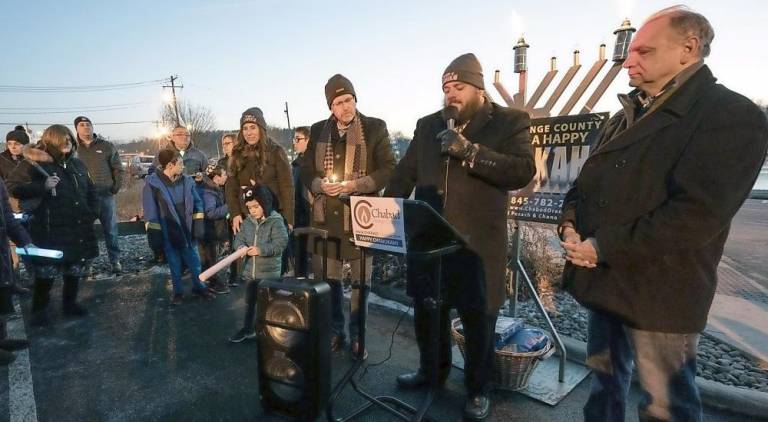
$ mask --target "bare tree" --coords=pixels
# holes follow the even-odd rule
[[[192,138],[193,142],[202,141],[201,135],[215,130],[216,126],[215,118],[212,112],[208,107],[180,100],[178,102],[179,116],[179,120],[178,124],[185,126],[189,131]],[[161,113],[161,119],[164,125],[170,129],[177,125],[176,114],[172,103],[164,106]]]

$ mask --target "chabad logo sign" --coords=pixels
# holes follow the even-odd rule
[[[352,212],[352,226],[355,246],[358,246],[398,253],[406,253],[406,243],[404,227],[403,199],[395,198],[361,197],[351,196],[350,201]]]

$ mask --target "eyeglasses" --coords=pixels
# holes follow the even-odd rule
[[[305,137],[295,137],[292,139],[296,142],[298,142],[308,139]]]

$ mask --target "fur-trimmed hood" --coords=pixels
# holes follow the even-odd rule
[[[45,145],[37,144],[35,145],[25,145],[22,152],[23,157],[27,159],[35,162],[40,164],[49,163],[53,163],[57,160],[48,152]],[[71,158],[75,155],[75,148],[74,146],[67,155],[63,157],[63,161],[66,161]]]
[[[53,163],[54,159],[48,152],[35,146],[31,145],[27,145],[23,147],[22,153],[23,157],[29,160],[39,163]]]

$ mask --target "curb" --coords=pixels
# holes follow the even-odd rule
[[[757,418],[765,418],[768,414],[768,393],[735,387],[708,380],[697,376],[696,381],[702,402],[706,406],[727,411],[736,415]],[[586,358],[586,343],[566,336],[559,335],[567,351],[567,359],[580,364],[584,365]],[[374,286],[371,292],[385,299],[397,302],[405,306],[410,306],[411,300],[401,289],[396,289],[389,286]],[[388,307],[385,303],[379,306]]]

